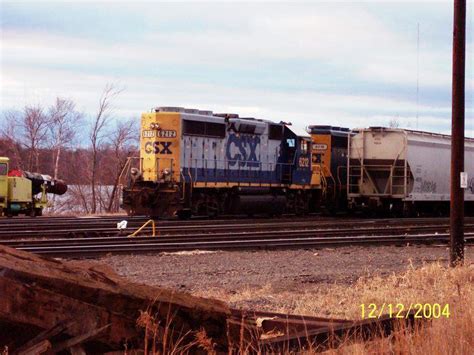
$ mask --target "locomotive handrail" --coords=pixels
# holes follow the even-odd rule
[[[218,163],[223,163],[224,167],[224,176],[227,182],[231,182],[232,175],[228,173],[233,171],[237,172],[237,178],[245,177],[250,177],[250,172],[256,172],[255,177],[258,175],[259,179],[254,182],[259,183],[265,182],[261,174],[267,172],[275,174],[280,174],[280,181],[284,169],[281,169],[286,166],[290,167],[294,165],[290,163],[280,163],[266,162],[243,160],[234,159],[232,160],[227,159],[223,160],[219,159],[206,159],[194,158],[189,160],[191,165],[188,169],[189,173],[192,169],[194,172],[194,182],[203,182],[207,183],[209,181],[208,162],[214,162],[214,166],[215,176],[217,176],[217,167]],[[229,166],[232,163],[237,164],[237,169],[230,169]],[[203,173],[199,177],[198,170],[203,169]],[[264,165],[268,167],[268,170],[264,169]],[[274,170],[274,165],[277,168]]]
[[[120,173],[118,180],[120,186],[123,186],[124,184],[122,180],[125,174],[126,177],[127,176],[130,174],[130,169],[133,160],[138,160],[141,158],[139,157],[128,157],[126,162]]]

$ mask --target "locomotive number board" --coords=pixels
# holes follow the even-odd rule
[[[142,135],[145,138],[152,138],[156,137],[161,138],[176,138],[177,134],[178,133],[174,130],[158,130],[160,131],[152,130],[143,130]]]

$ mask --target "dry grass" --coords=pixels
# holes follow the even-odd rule
[[[474,265],[468,265],[452,269],[436,263],[416,269],[409,265],[406,272],[398,275],[394,274],[387,277],[369,276],[362,277],[351,287],[334,284],[318,288],[318,293],[306,292],[301,293],[283,292],[272,293],[272,285],[265,285],[259,289],[244,289],[236,293],[229,294],[219,290],[210,290],[201,296],[220,298],[232,303],[249,302],[255,299],[263,300],[264,308],[273,311],[340,318],[361,319],[361,304],[404,304],[408,308],[411,303],[450,304],[450,318],[434,319],[413,332],[407,332],[402,328],[389,337],[370,342],[347,341],[343,346],[328,351],[329,354],[441,354],[472,354],[474,347]],[[305,354],[315,353],[311,350]]]
[[[411,332],[401,329],[395,332],[389,337],[369,342],[360,342],[348,339],[340,348],[328,350],[329,354],[472,354],[474,347],[474,265],[469,265],[452,269],[438,264],[429,264],[417,269],[410,265],[405,273],[384,277],[370,276],[362,277],[351,287],[335,284],[319,289],[317,294],[309,292],[300,293],[282,292],[272,294],[272,286],[266,285],[259,290],[244,289],[237,293],[228,294],[218,290],[209,290],[204,296],[224,299],[229,302],[250,301],[255,298],[266,301],[268,310],[329,317],[355,319],[361,319],[361,304],[400,304],[429,303],[450,304],[450,318],[434,319]],[[146,313],[138,323],[146,329],[146,333],[152,344],[160,343],[160,350],[153,345],[144,351],[155,354],[182,353],[198,348],[209,354],[215,354],[213,342],[203,330],[192,336],[192,344],[177,343],[168,344],[169,348],[163,347],[167,340],[166,328],[170,325],[170,318],[163,323],[164,328],[159,332],[160,325]],[[241,342],[237,345],[240,349],[234,349],[232,354],[263,353],[257,349],[249,352],[250,346]],[[318,344],[312,344],[311,349],[302,352],[306,354],[314,354]]]
[[[395,275],[385,278],[361,278],[352,289],[339,289],[339,302],[325,298],[316,303],[307,298],[300,299],[297,309],[303,313],[308,312],[314,312],[322,305],[335,308],[335,313],[357,319],[361,313],[360,304],[374,303],[378,304],[389,303],[401,303],[407,306],[411,303],[430,303],[449,304],[451,314],[449,318],[432,319],[431,323],[411,333],[397,332],[392,337],[369,343],[364,343],[340,348],[330,352],[340,354],[367,354],[378,353],[415,354],[472,354],[474,350],[474,267],[470,265],[453,269],[444,267],[439,264],[431,264],[418,269],[409,268],[407,272],[401,275]],[[337,306],[340,301],[345,307]]]

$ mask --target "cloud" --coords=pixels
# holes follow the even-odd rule
[[[130,117],[157,105],[194,107],[219,111],[233,111],[247,116],[292,121],[301,127],[307,124],[336,124],[350,127],[387,124],[391,118],[399,118],[404,125],[413,124],[418,111],[420,124],[425,129],[442,129],[449,124],[451,69],[450,38],[439,33],[452,33],[446,9],[451,9],[451,3],[421,6],[365,3],[285,4],[201,3],[181,4],[159,3],[122,4],[112,7],[107,3],[81,4],[69,2],[63,5],[8,3],[2,25],[1,72],[2,78],[1,107],[19,107],[28,102],[40,102],[47,106],[57,96],[72,97],[85,112],[93,113],[100,93],[107,82],[116,82],[126,89],[116,104],[117,115]],[[419,52],[420,66],[417,70],[416,22],[420,13],[424,14],[422,28],[424,32]],[[473,75],[468,72],[466,85],[472,106]],[[419,105],[416,99],[417,72],[420,84]],[[472,108],[468,105],[467,117],[472,118]]]

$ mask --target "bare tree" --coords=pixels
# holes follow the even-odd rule
[[[97,209],[96,192],[98,158],[98,154],[100,147],[103,142],[106,128],[111,116],[111,103],[114,98],[121,93],[122,89],[118,89],[112,84],[108,83],[105,87],[100,98],[98,110],[93,120],[90,136],[92,154],[91,161],[91,186],[92,200],[91,213],[96,213]]]
[[[62,149],[71,144],[76,134],[76,129],[84,116],[75,109],[75,104],[72,100],[58,97],[53,105],[50,107],[49,112],[50,121],[49,130],[51,141],[54,167],[53,172],[53,178],[57,180],[59,171],[59,165]]]
[[[388,124],[390,128],[398,128],[400,127],[400,123],[398,119],[394,117],[390,119]]]
[[[117,122],[115,129],[111,135],[110,140],[110,145],[113,150],[114,155],[115,171],[114,185],[113,186],[112,191],[109,197],[108,205],[106,208],[107,212],[118,211],[118,205],[116,197],[119,183],[120,175],[126,164],[128,157],[132,156],[136,151],[135,145],[139,136],[138,131],[137,120],[132,118],[128,120]]]
[[[29,150],[28,169],[38,171],[39,169],[39,149],[45,142],[47,135],[47,129],[49,121],[48,116],[44,114],[43,109],[39,104],[35,106],[24,106],[23,116],[20,120],[19,126],[22,132],[22,136],[21,141],[25,147]]]
[[[3,120],[1,130],[1,136],[3,140],[7,143],[11,166],[15,166],[22,170],[23,167],[23,162],[20,153],[20,148],[18,143],[19,129],[19,124],[21,113],[17,111],[11,110],[5,112],[3,116]]]

